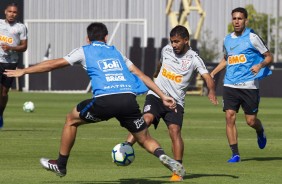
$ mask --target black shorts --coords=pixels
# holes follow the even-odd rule
[[[177,112],[174,111],[176,110],[172,110],[165,106],[164,105],[161,99],[153,95],[150,94],[146,96],[146,98],[143,111],[144,115],[146,113],[150,113],[154,115],[154,118],[153,123],[155,128],[157,128],[158,125],[161,118],[163,119],[167,126],[168,126],[171,124],[176,124],[180,126],[180,128],[182,127],[183,119],[184,109],[181,105],[177,104]]]
[[[108,95],[95,98],[82,101],[77,106],[77,111],[81,113],[79,115],[82,120],[90,123],[94,123],[102,121],[108,120],[115,117],[119,121],[121,126],[126,128],[129,132],[135,133],[144,130],[147,126],[144,120],[138,104],[136,100],[136,96],[134,94],[130,94],[120,94]]]
[[[3,74],[5,70],[5,69],[9,69],[13,70],[16,69],[18,64],[16,63],[0,63],[0,81],[1,85],[6,86],[4,87],[9,88],[11,87],[14,80],[14,77],[7,77],[7,76]]]
[[[259,93],[259,89],[242,89],[226,87],[224,85],[223,92],[223,111],[230,109],[235,111],[238,112],[241,105],[245,114],[252,115],[257,114],[258,112],[259,103],[260,99]]]

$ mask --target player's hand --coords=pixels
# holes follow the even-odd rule
[[[259,64],[255,65],[250,69],[253,74],[256,75],[257,75],[261,68],[262,68],[261,65],[262,64]]]
[[[171,97],[165,96],[163,99],[163,104],[171,109],[175,109],[176,108],[176,104],[175,100]]]
[[[4,73],[4,75],[6,75],[8,77],[19,77],[23,75],[24,75],[24,71],[21,69],[12,70],[8,70],[6,69]]]
[[[212,104],[217,105],[218,105],[218,101],[214,91],[209,91],[208,96],[208,97]]]
[[[1,44],[1,49],[2,47],[3,51],[8,52],[10,50],[10,46],[6,44]]]

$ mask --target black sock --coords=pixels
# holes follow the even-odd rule
[[[181,160],[175,160],[182,164],[183,161]]]
[[[157,148],[154,152],[153,154],[157,157],[159,158],[161,155],[165,154],[164,150],[161,148]]]
[[[68,161],[69,155],[61,155],[59,152],[59,158],[58,156],[57,162],[59,169],[65,169]]]
[[[133,143],[126,141],[124,143],[129,145],[132,146],[133,146]]]
[[[264,131],[263,127],[260,131],[256,131],[257,135],[259,136],[263,136]]]
[[[230,145],[231,150],[233,155],[239,155],[238,146],[238,144],[232,144],[234,145]]]

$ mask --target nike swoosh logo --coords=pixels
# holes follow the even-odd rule
[[[235,48],[239,46],[239,44],[234,47],[230,47],[230,49],[231,51],[235,49]]]

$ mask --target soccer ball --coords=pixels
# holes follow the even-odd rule
[[[24,103],[23,106],[23,111],[28,112],[33,112],[35,107],[33,102],[29,101],[28,101]]]
[[[117,144],[112,150],[112,158],[114,163],[118,166],[127,166],[131,164],[134,160],[135,159],[135,155],[133,147],[129,145],[124,143],[119,143],[121,144]]]

